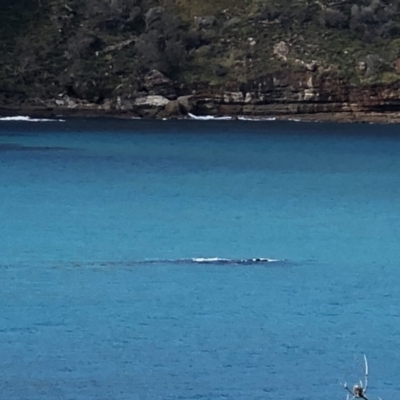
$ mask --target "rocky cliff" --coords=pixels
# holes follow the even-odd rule
[[[256,117],[273,116],[285,118],[396,122],[400,120],[400,2],[377,0],[336,1],[292,0],[86,0],[3,0],[0,11],[0,108],[2,113],[135,116],[164,118],[184,116],[189,113]]]

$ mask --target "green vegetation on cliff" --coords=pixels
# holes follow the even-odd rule
[[[157,69],[177,82],[177,87],[195,84],[220,85],[231,88],[281,70],[298,73],[328,74],[354,84],[397,81],[400,76],[400,1],[374,0],[232,0],[1,0],[0,12],[0,103],[16,102],[34,98],[46,99],[64,95],[94,103],[117,97],[131,98],[147,91],[142,79],[150,70]]]

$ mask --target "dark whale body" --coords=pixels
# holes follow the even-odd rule
[[[280,260],[268,258],[248,258],[244,259],[236,258],[222,258],[216,257],[204,258],[201,257],[197,258],[190,258],[168,259],[155,259],[123,261],[103,261],[83,262],[75,261],[70,264],[74,266],[94,266],[109,267],[113,266],[118,267],[124,267],[146,265],[214,265],[237,266],[244,265],[248,266],[270,264],[279,264],[286,263],[285,260]]]
[[[155,260],[146,260],[137,263],[144,264],[198,264],[221,265],[247,265],[264,264],[278,262],[282,261],[268,258],[259,258],[235,259],[225,258],[213,257],[211,258],[187,258],[177,259]]]

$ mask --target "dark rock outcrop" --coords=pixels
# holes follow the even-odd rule
[[[175,89],[174,82],[159,71],[157,70],[152,70],[147,74],[145,75],[144,80],[144,87],[149,95],[157,95],[166,97],[168,99],[176,99],[176,93]]]

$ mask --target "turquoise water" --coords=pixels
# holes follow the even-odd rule
[[[280,122],[238,122],[70,120],[66,122],[0,122],[0,305],[1,398],[8,399],[270,399],[318,399],[322,396],[346,399],[341,382],[352,384],[363,378],[363,353],[368,354],[370,373],[369,399],[398,397],[400,392],[398,375],[400,336],[400,141],[399,126],[315,124]],[[280,262],[245,264],[194,263],[185,261],[194,257],[218,257],[230,259],[273,258]]]

